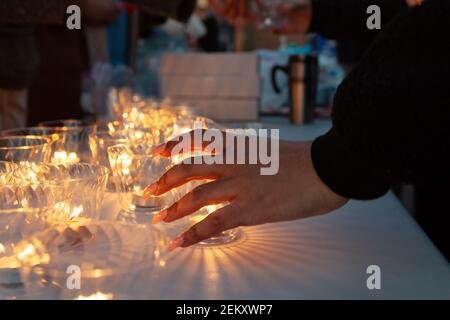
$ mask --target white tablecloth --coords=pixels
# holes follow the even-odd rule
[[[396,298],[400,299],[421,298],[450,299],[450,266],[428,238],[391,193],[379,200],[368,202],[351,201],[348,205],[334,213],[325,216],[293,222],[266,225],[244,229],[241,239],[229,245],[214,248],[198,247],[177,250],[165,257],[157,275],[145,270],[125,274],[96,285],[96,290],[114,294],[114,298],[162,299],[349,299]],[[319,122],[315,125],[298,128],[276,124],[282,128],[281,135],[287,139],[311,139],[324,132],[330,124],[326,122]],[[381,290],[368,290],[366,283],[368,276],[366,270],[371,264],[381,267]],[[31,290],[17,294],[17,298],[70,298],[76,293],[48,292],[40,292]],[[107,194],[102,211],[102,216],[111,218],[120,211],[117,195]]]
[[[292,222],[266,225],[244,229],[242,239],[227,246],[212,248],[195,248],[178,250],[167,257],[164,271],[160,278],[149,283],[136,282],[133,288],[134,296],[169,299],[347,299],[398,298],[402,299],[417,298],[450,298],[450,266],[433,244],[406,211],[394,195],[389,194],[379,200],[368,202],[351,201],[348,205],[334,213],[321,217]],[[281,137],[285,139],[312,139],[325,132],[329,127],[329,121],[319,121],[314,125],[298,127],[285,125],[282,120],[276,120],[268,127],[281,128]],[[381,290],[368,290],[366,282],[369,276],[366,271],[371,264],[381,267]],[[105,213],[117,211],[118,206],[111,197]]]
[[[369,202],[352,201],[345,207],[332,214],[321,217],[286,223],[271,224],[243,229],[241,239],[229,245],[214,248],[200,247],[178,250],[165,257],[165,265],[158,279],[147,280],[145,276],[135,275],[129,281],[111,290],[119,298],[201,299],[360,299],[385,298],[389,299],[442,298],[450,299],[450,266],[392,193],[378,200]],[[366,270],[371,264],[381,267],[381,290],[368,290],[366,283],[367,277]],[[119,210],[115,196],[109,194],[104,213],[110,215],[112,207]]]

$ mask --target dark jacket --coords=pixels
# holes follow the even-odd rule
[[[37,68],[39,63],[37,51],[34,41],[33,26],[37,24],[62,24],[64,20],[65,10],[64,1],[60,0],[0,0],[0,88],[7,89],[24,89],[28,87]]]
[[[66,10],[69,5],[78,3],[78,0],[0,0],[0,88],[15,90],[24,89],[28,88],[31,84],[39,63],[39,58],[34,39],[34,26],[39,24],[52,25],[64,25],[66,17]],[[142,5],[144,9],[156,15],[171,17],[175,19],[186,21],[194,10],[196,4],[196,0],[128,0],[128,2]]]
[[[382,25],[382,30],[361,61],[340,86],[334,100],[333,119],[333,129],[313,143],[312,151],[313,163],[320,178],[335,192],[344,196],[357,199],[373,199],[385,194],[394,183],[403,182],[419,184],[432,183],[450,174],[450,91],[448,87],[448,78],[450,74],[450,0],[427,0],[421,6],[404,10],[390,22]],[[365,8],[372,4],[379,4],[382,10],[395,0],[315,0],[317,10],[311,28],[334,38],[364,37],[367,33]]]

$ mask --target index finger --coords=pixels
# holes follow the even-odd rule
[[[170,141],[164,144],[160,145],[155,148],[151,152],[153,156],[172,157],[176,155],[180,155],[188,153],[205,151],[209,145],[215,141],[207,138],[205,141],[205,132],[216,132],[220,133],[221,131],[217,129],[198,129],[181,135]],[[221,135],[222,142],[222,146],[224,146],[223,136],[224,138],[223,132]],[[219,153],[220,151],[215,150],[213,153]]]
[[[169,251],[172,251],[180,247],[185,248],[218,235],[222,232],[235,228],[242,225],[241,218],[241,213],[233,203],[212,213],[202,221],[198,223],[182,234],[173,240],[169,247]]]

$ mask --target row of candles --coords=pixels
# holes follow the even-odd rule
[[[19,252],[17,243],[51,226],[78,226],[100,221],[99,209],[106,190],[118,196],[121,204],[123,221],[134,221],[140,224],[151,224],[152,216],[181,198],[197,186],[208,181],[191,182],[162,196],[143,199],[143,190],[181,160],[152,156],[151,151],[154,147],[199,127],[223,129],[211,119],[199,117],[186,106],[172,106],[168,101],[158,103],[136,97],[117,100],[115,107],[115,120],[106,122],[96,123],[74,120],[46,122],[37,127],[3,131],[0,135],[0,269],[11,263],[10,259],[2,260],[2,256],[15,256],[13,265],[36,260],[37,248],[32,244],[25,245],[25,249]],[[171,238],[224,205],[215,205],[201,209],[196,215],[186,218],[169,228],[164,225],[159,226],[158,232],[169,233]],[[205,244],[219,244],[235,239],[238,231],[232,231],[215,238]],[[161,250],[158,242],[158,259]],[[22,224],[17,227],[18,219]],[[48,260],[49,255],[42,255]],[[19,219],[23,215],[27,219]]]
[[[102,124],[93,124],[82,121],[74,120],[55,121],[42,123],[40,127],[28,128],[5,131],[1,133],[0,144],[0,161],[6,161],[18,164],[23,167],[27,167],[30,175],[37,170],[42,170],[42,164],[74,166],[79,163],[88,163],[105,167],[115,174],[109,176],[108,191],[116,191],[122,194],[121,198],[124,210],[133,211],[137,208],[148,209],[141,196],[144,189],[151,181],[160,176],[174,164],[174,160],[156,159],[149,154],[152,148],[194,128],[194,123],[201,123],[203,127],[214,126],[214,122],[208,119],[196,117],[188,107],[173,107],[165,103],[157,105],[153,102],[144,101],[138,98],[134,98],[125,105],[118,106],[122,111],[116,120]],[[156,201],[169,199],[150,199],[150,201]],[[153,209],[161,209],[162,203]],[[130,196],[130,192],[134,192],[130,199],[124,200]],[[96,215],[93,211],[89,215]],[[47,176],[47,180],[52,178]]]

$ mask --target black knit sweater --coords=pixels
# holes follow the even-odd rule
[[[334,101],[333,127],[327,134],[315,140],[312,147],[313,163],[321,179],[335,192],[346,197],[365,200],[376,198],[386,193],[392,184],[398,182],[429,183],[450,172],[450,0],[428,0],[421,7],[395,11],[400,13],[387,24],[382,24],[382,30],[365,56],[356,68],[352,71],[339,88]],[[383,4],[397,0],[371,1],[361,0],[317,0],[314,4],[315,8],[312,29],[336,38],[349,37],[354,33],[355,37],[367,36],[365,7],[379,3],[383,13]],[[361,5],[353,6],[357,2]]]

